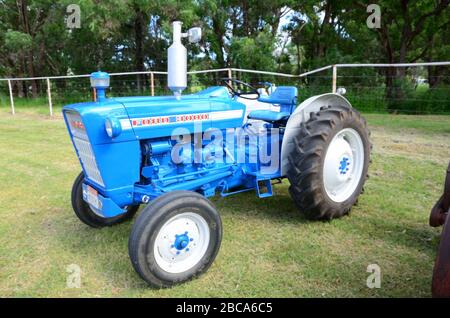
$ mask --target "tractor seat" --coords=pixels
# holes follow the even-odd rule
[[[280,111],[262,110],[256,110],[252,111],[248,114],[248,118],[251,119],[262,120],[268,122],[276,122],[288,118],[296,105],[297,99],[297,87],[281,86],[276,88],[272,94],[268,96],[262,96],[258,98],[258,101],[271,104],[280,105]]]
[[[262,120],[268,122],[276,122],[286,118],[290,116],[290,112],[281,112],[266,110],[254,110],[256,111],[252,111],[248,114],[248,118],[251,119]]]
[[[294,105],[296,104],[297,96],[297,89],[296,87],[286,86],[280,86],[275,89],[275,90],[271,95],[267,96],[262,96],[258,98],[258,101],[266,103],[284,105]]]

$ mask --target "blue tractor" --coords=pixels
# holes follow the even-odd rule
[[[181,22],[173,22],[173,42],[168,53],[168,85],[174,96],[106,98],[105,91],[109,86],[109,75],[103,72],[91,73],[91,84],[97,92],[97,101],[68,105],[63,108],[63,115],[74,147],[83,170],[75,180],[72,191],[72,206],[79,219],[91,227],[110,226],[132,218],[141,204],[145,204],[134,224],[129,240],[129,255],[133,266],[139,275],[151,285],[165,287],[188,280],[207,270],[217,255],[222,240],[222,224],[217,210],[208,198],[217,195],[225,196],[252,190],[261,198],[271,197],[275,182],[287,177],[290,183],[289,191],[298,208],[307,218],[328,220],[342,216],[348,213],[362,191],[367,174],[371,148],[366,121],[341,94],[329,93],[309,98],[297,106],[297,88],[280,86],[263,90],[231,78],[223,79],[223,85],[212,87],[191,95],[181,95],[186,86],[186,50],[180,40],[187,36],[191,42],[197,42],[202,32],[197,28],[181,33]],[[255,103],[262,107],[255,110]]]

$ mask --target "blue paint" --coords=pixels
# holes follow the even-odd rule
[[[122,130],[122,127],[119,120],[115,117],[105,118],[105,130],[107,131],[107,135],[112,138],[116,138],[117,137],[121,134]]]
[[[173,245],[177,250],[182,250],[186,248],[188,246],[190,239],[186,231],[186,233],[179,235],[177,235],[175,241]]]
[[[196,191],[208,197],[215,195],[216,191],[223,194],[238,193],[232,189],[256,190],[261,197],[273,195],[271,190],[263,194],[259,190],[257,180],[264,180],[269,186],[270,180],[281,177],[279,170],[268,175],[261,175],[261,169],[265,165],[259,161],[250,162],[252,152],[258,153],[261,146],[270,148],[270,140],[264,144],[251,143],[246,138],[243,146],[244,162],[239,164],[235,161],[238,156],[238,134],[233,132],[228,135],[227,129],[241,129],[245,120],[245,105],[230,97],[225,87],[214,86],[194,94],[181,96],[178,100],[174,96],[101,98],[96,102],[81,103],[64,106],[63,113],[68,131],[85,176],[84,185],[96,189],[102,206],[97,212],[106,217],[112,217],[124,213],[126,206],[146,203],[165,193],[179,189]],[[272,95],[261,99],[263,102],[279,104],[283,117],[289,116],[295,106],[297,95],[296,87],[279,87]],[[191,141],[180,154],[181,162],[175,163],[171,156],[177,141],[172,135],[175,128],[183,129],[183,134],[190,134]],[[196,143],[194,133],[203,134],[212,127],[221,132],[225,139],[222,146],[208,147],[212,140],[205,140]],[[102,74],[93,74],[91,79],[99,79],[96,88],[106,89],[110,78]],[[279,127],[277,111],[266,118],[268,128]],[[174,247],[185,248],[184,238],[188,243],[193,239],[186,236],[174,243]],[[233,144],[227,151],[232,154],[234,162],[221,147],[229,143]],[[283,131],[279,136],[280,146],[283,136]],[[201,158],[200,162],[194,161],[197,155]],[[109,136],[106,128],[110,128]]]
[[[92,88],[95,88],[97,97],[97,101],[101,102],[105,100],[106,98],[105,90],[109,87],[109,82],[110,78],[108,73],[99,71],[100,72],[95,72],[91,73],[90,79]]]
[[[257,119],[269,122],[275,122],[288,119],[290,115],[296,106],[297,100],[298,91],[296,87],[291,87],[281,86],[276,88],[272,94],[268,96],[261,96],[258,100],[262,102],[268,103],[280,106],[280,111],[262,110],[256,110],[249,113],[248,117],[252,119]]]
[[[345,174],[349,171],[349,167],[348,167],[350,164],[349,158],[345,157],[343,157],[339,163],[339,168],[340,174],[344,175]]]
[[[291,113],[285,112],[281,112],[266,110],[254,110],[256,111],[251,111],[248,116],[251,119],[257,119],[266,121],[271,122],[273,122],[281,120],[285,118],[289,118],[290,114]]]
[[[298,91],[296,87],[284,86],[278,86],[275,90],[271,95],[267,96],[261,96],[258,100],[262,102],[279,105],[281,106],[280,112],[286,112],[291,114],[296,105],[297,101]]]

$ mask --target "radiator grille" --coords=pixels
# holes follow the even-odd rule
[[[104,186],[103,180],[98,169],[93,151],[90,143],[83,123],[81,117],[78,113],[70,111],[66,111],[65,114],[70,130],[72,134],[73,141],[81,162],[83,166],[85,174],[88,178],[100,185]]]
[[[103,180],[98,169],[94,155],[89,141],[83,140],[79,138],[74,136],[73,139],[74,143],[83,166],[88,178],[94,181],[100,185],[104,186]]]

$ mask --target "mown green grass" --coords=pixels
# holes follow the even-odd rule
[[[132,222],[105,229],[91,229],[76,218],[70,205],[70,192],[72,184],[80,169],[61,117],[51,119],[36,112],[21,110],[15,117],[1,109],[0,121],[0,296],[139,297],[373,297],[430,296],[431,274],[440,232],[428,226],[428,212],[442,190],[445,168],[450,155],[450,118],[442,116],[420,116],[367,115],[374,145],[373,160],[365,191],[350,216],[328,222],[311,222],[304,219],[298,212],[288,194],[288,181],[275,187],[276,196],[259,200],[254,193],[244,193],[226,198],[215,197],[213,201],[222,215],[224,236],[220,253],[210,270],[198,279],[169,289],[153,289],[146,286],[133,270],[128,257],[127,244]],[[366,288],[367,266],[376,263],[382,268],[382,284],[380,289]],[[67,267],[70,263],[79,265],[82,271],[80,289],[66,287]]]

